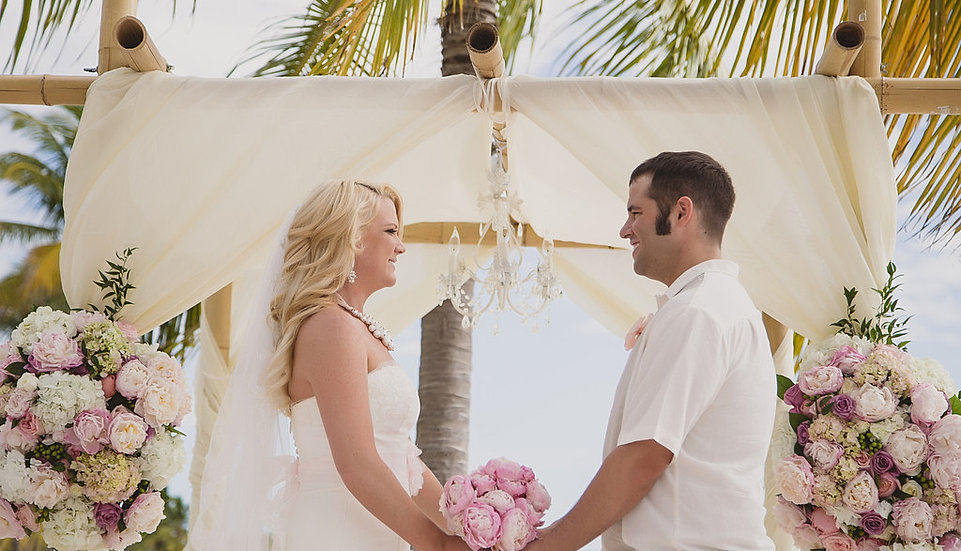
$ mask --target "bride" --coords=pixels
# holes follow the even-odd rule
[[[317,188],[296,211],[268,271],[267,282],[255,310],[212,435],[201,486],[198,515],[190,531],[188,549],[208,551],[294,551],[323,550],[390,551],[398,550],[441,551],[470,549],[460,538],[446,534],[438,505],[442,488],[435,476],[423,465],[409,436],[420,410],[416,389],[390,355],[392,343],[386,329],[362,312],[366,300],[373,292],[396,283],[395,261],[406,250],[401,240],[401,199],[393,187],[343,180]],[[293,436],[297,457],[293,463],[284,459],[288,430]]]

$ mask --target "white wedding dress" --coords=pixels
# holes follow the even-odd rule
[[[315,397],[295,403],[291,408],[291,426],[298,457],[297,487],[286,514],[287,551],[410,551],[410,546],[372,515],[356,500],[343,483],[336,469]],[[418,458],[419,451],[410,440],[410,433],[416,423],[420,406],[416,389],[401,367],[391,360],[382,364],[368,374],[368,391],[376,450],[410,496],[416,494],[423,483],[423,468]]]

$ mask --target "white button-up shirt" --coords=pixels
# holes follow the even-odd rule
[[[652,439],[672,452],[675,458],[642,501],[602,536],[604,551],[725,549],[742,551],[775,549],[763,526],[763,471],[773,426],[776,395],[775,369],[760,314],[737,279],[737,265],[725,260],[709,260],[686,270],[666,291],[667,300],[655,314],[632,349],[616,392],[604,447],[605,458],[616,446]]]

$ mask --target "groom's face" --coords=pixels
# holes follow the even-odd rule
[[[670,224],[672,220],[663,220],[668,226],[666,235],[662,232],[658,232],[657,224],[659,211],[656,202],[650,197],[648,192],[651,182],[651,174],[646,174],[637,177],[630,186],[627,208],[627,218],[619,233],[620,237],[628,239],[632,248],[634,273],[663,282],[665,268],[674,255],[671,249],[672,238]]]

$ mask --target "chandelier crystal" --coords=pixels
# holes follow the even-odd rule
[[[473,263],[476,269],[469,268],[460,258],[460,236],[455,226],[449,241],[449,260],[448,271],[440,276],[438,288],[440,302],[450,300],[456,311],[463,315],[462,324],[465,328],[472,327],[482,314],[490,310],[497,312],[513,311],[521,316],[522,321],[535,318],[563,293],[553,268],[553,239],[543,239],[536,268],[521,276],[524,255],[523,246],[523,225],[514,221],[510,214],[517,211],[520,201],[509,187],[509,175],[503,168],[506,163],[502,162],[503,148],[494,148],[489,175],[490,189],[480,197],[480,205],[488,220],[480,225],[477,251]],[[478,257],[485,237],[489,233],[493,233],[495,241],[491,259],[484,264]],[[470,280],[474,281],[473,291],[469,293],[463,287]]]

